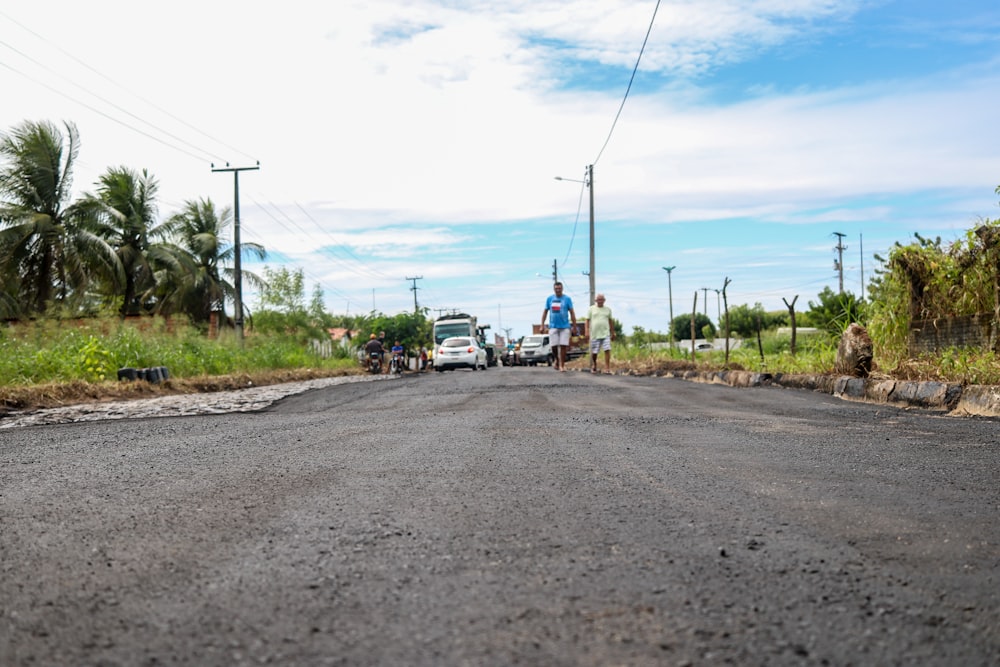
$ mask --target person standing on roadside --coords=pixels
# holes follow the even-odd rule
[[[597,362],[599,351],[604,350],[605,373],[611,373],[610,365],[611,343],[614,339],[614,329],[612,321],[612,310],[604,304],[606,300],[604,294],[596,294],[595,299],[595,304],[590,306],[586,318],[588,323],[591,363],[591,373],[597,373]]]
[[[380,361],[384,373],[388,373],[388,368],[385,362],[386,340],[386,335],[384,331],[380,331],[377,337],[377,339],[382,348],[380,356]]]
[[[553,288],[554,293],[547,298],[541,321],[541,329],[544,333],[547,318],[549,322],[549,330],[550,344],[556,349],[556,370],[565,372],[565,361],[570,341],[571,327],[576,328],[576,317],[571,298],[563,293],[563,283],[556,281]]]

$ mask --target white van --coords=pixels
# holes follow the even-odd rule
[[[520,364],[534,366],[540,363],[544,363],[550,366],[553,364],[554,358],[548,335],[532,335],[523,337],[521,343],[519,357]]]

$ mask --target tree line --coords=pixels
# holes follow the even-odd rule
[[[122,316],[142,314],[187,315],[193,323],[206,323],[213,311],[223,311],[225,302],[234,295],[231,264],[234,250],[224,234],[233,221],[230,207],[218,208],[209,198],[185,201],[180,211],[159,222],[157,200],[158,182],[148,171],[119,166],[111,167],[98,178],[93,191],[72,199],[73,172],[81,145],[76,127],[68,121],[60,127],[48,121],[25,121],[0,137],[0,318],[30,318],[54,314],[72,316],[114,308]],[[265,258],[265,248],[248,242],[241,247],[252,256]],[[262,281],[251,272],[243,273],[248,283],[260,285]]]

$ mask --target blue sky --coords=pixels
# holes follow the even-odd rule
[[[242,237],[269,249],[268,265],[303,269],[309,286],[320,283],[332,313],[402,312],[413,308],[413,276],[420,306],[474,312],[495,329],[522,335],[539,318],[554,264],[581,314],[589,299],[587,193],[578,181],[594,163],[596,287],[626,326],[666,331],[671,303],[675,315],[690,311],[694,299],[714,320],[725,279],[729,303],[780,309],[797,294],[800,311],[825,287],[838,288],[836,233],[844,234],[844,287],[858,295],[876,268],[875,257],[919,234],[953,241],[983,218],[997,218],[1000,146],[995,120],[1000,94],[1000,7],[993,1],[686,0],[511,0],[505,3],[410,0],[316,3],[295,0],[267,8],[225,0],[209,3],[180,0],[166,9],[116,0],[41,2],[0,9],[0,131],[29,119],[75,122],[83,142],[74,185],[81,194],[111,165],[147,168],[160,180],[162,216],[176,212],[185,200],[207,197],[232,205],[232,176],[210,172],[210,163],[261,167],[240,177]],[[655,9],[656,15],[631,91],[613,126]],[[664,266],[674,266],[669,289]]]

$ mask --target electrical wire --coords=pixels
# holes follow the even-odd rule
[[[83,67],[135,98],[210,140],[229,150],[255,161],[255,158],[244,152],[221,141],[154,103],[138,95],[133,91],[87,63],[4,12],[0,9],[0,15],[41,41],[53,48]],[[97,95],[6,43],[1,41],[3,45],[51,73],[59,77],[128,115],[192,148],[210,156],[214,153],[204,149],[174,135],[146,120]],[[129,129],[136,129],[109,116],[102,114],[114,122],[121,124]],[[81,102],[47,86],[51,90],[77,103]],[[22,73],[18,73],[40,85],[45,85]],[[203,161],[225,161],[217,156],[216,160],[211,158]],[[145,137],[150,135],[141,132]],[[89,109],[94,109],[84,104]]]
[[[654,24],[660,4],[660,0],[657,1],[643,41],[622,100],[607,136],[596,157],[591,164],[591,168],[599,162],[612,137],[627,100]],[[571,252],[579,219],[583,193],[581,189],[581,197],[576,219],[564,264],[568,262],[568,258]],[[586,180],[583,188],[592,187]]]
[[[95,107],[71,96],[60,90],[45,83],[36,80],[6,63],[0,62],[0,65],[15,73],[28,79],[35,83],[100,115],[139,134],[159,143],[167,147],[180,152],[201,162],[207,161],[204,155],[197,155],[189,151],[172,144],[162,139],[122,121]]]
[[[577,212],[576,215],[570,241],[563,264],[567,264],[571,253],[582,209],[582,205],[584,196],[587,186],[586,182],[581,186]]]
[[[655,20],[660,4],[660,0],[657,0],[645,37],[634,67],[626,90],[607,137],[598,154],[592,164],[596,165],[599,161],[610,140],[623,110],[634,80],[645,49],[654,24]]]

